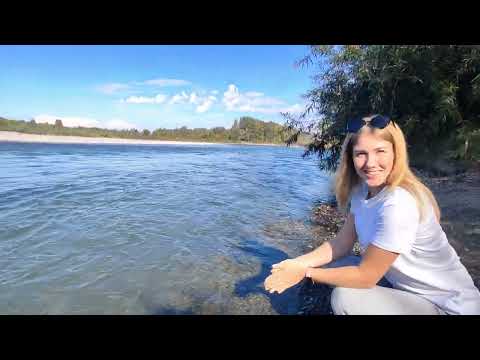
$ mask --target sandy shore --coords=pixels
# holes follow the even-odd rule
[[[151,140],[131,139],[97,137],[64,136],[28,134],[16,132],[4,131],[0,131],[0,141],[17,142],[42,143],[60,143],[83,144],[143,144],[172,145],[223,145],[220,143],[197,142],[175,141]]]
[[[95,137],[66,136],[30,134],[10,131],[0,131],[0,141],[9,142],[43,143],[72,144],[134,144],[157,145],[237,145],[260,146],[267,146],[286,147],[286,144],[254,143],[249,143],[245,142],[237,143],[223,143],[201,142],[178,141],[156,140],[129,139],[117,138]],[[304,147],[297,144],[293,144],[289,147],[302,148]]]

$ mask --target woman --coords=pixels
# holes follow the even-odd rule
[[[288,259],[272,266],[272,273],[265,281],[266,291],[280,293],[306,278],[335,286],[330,300],[334,314],[480,314],[480,293],[454,250],[449,243],[440,225],[440,211],[432,192],[418,180],[409,168],[405,138],[400,128],[389,118],[379,115],[348,121],[347,135],[343,145],[340,164],[336,176],[335,190],[338,204],[343,210],[350,204],[350,211],[343,227],[333,241],[324,243],[314,251],[294,259]],[[358,238],[362,257],[348,256]]]

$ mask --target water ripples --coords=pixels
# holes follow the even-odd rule
[[[308,210],[313,202],[327,196],[329,177],[317,170],[314,160],[301,160],[301,150],[270,147],[226,146],[109,146],[0,143],[0,314],[48,313],[87,314],[200,313],[288,313],[288,297],[282,302],[274,301],[259,288],[268,264],[283,257],[295,255],[309,239]]]

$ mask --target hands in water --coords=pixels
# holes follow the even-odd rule
[[[297,260],[293,259],[288,259],[279,263],[272,265],[271,275],[267,277],[264,283],[265,288],[268,292],[272,293],[276,292],[280,293],[302,281],[305,276],[307,268],[303,263]]]

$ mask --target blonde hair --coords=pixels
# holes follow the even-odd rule
[[[409,166],[406,141],[403,133],[396,123],[391,122],[383,129],[371,128],[382,139],[392,143],[394,152],[394,163],[391,171],[386,180],[387,190],[392,190],[399,186],[405,189],[415,198],[420,215],[420,222],[424,221],[426,214],[428,205],[431,204],[433,208],[438,221],[441,215],[439,207],[433,193],[414,175]],[[335,176],[335,190],[337,202],[340,208],[345,210],[348,204],[352,190],[356,185],[360,183],[360,178],[355,169],[353,161],[353,147],[356,143],[360,134],[369,127],[365,126],[356,133],[348,133],[342,147],[340,163]],[[363,118],[368,122],[373,116]]]

